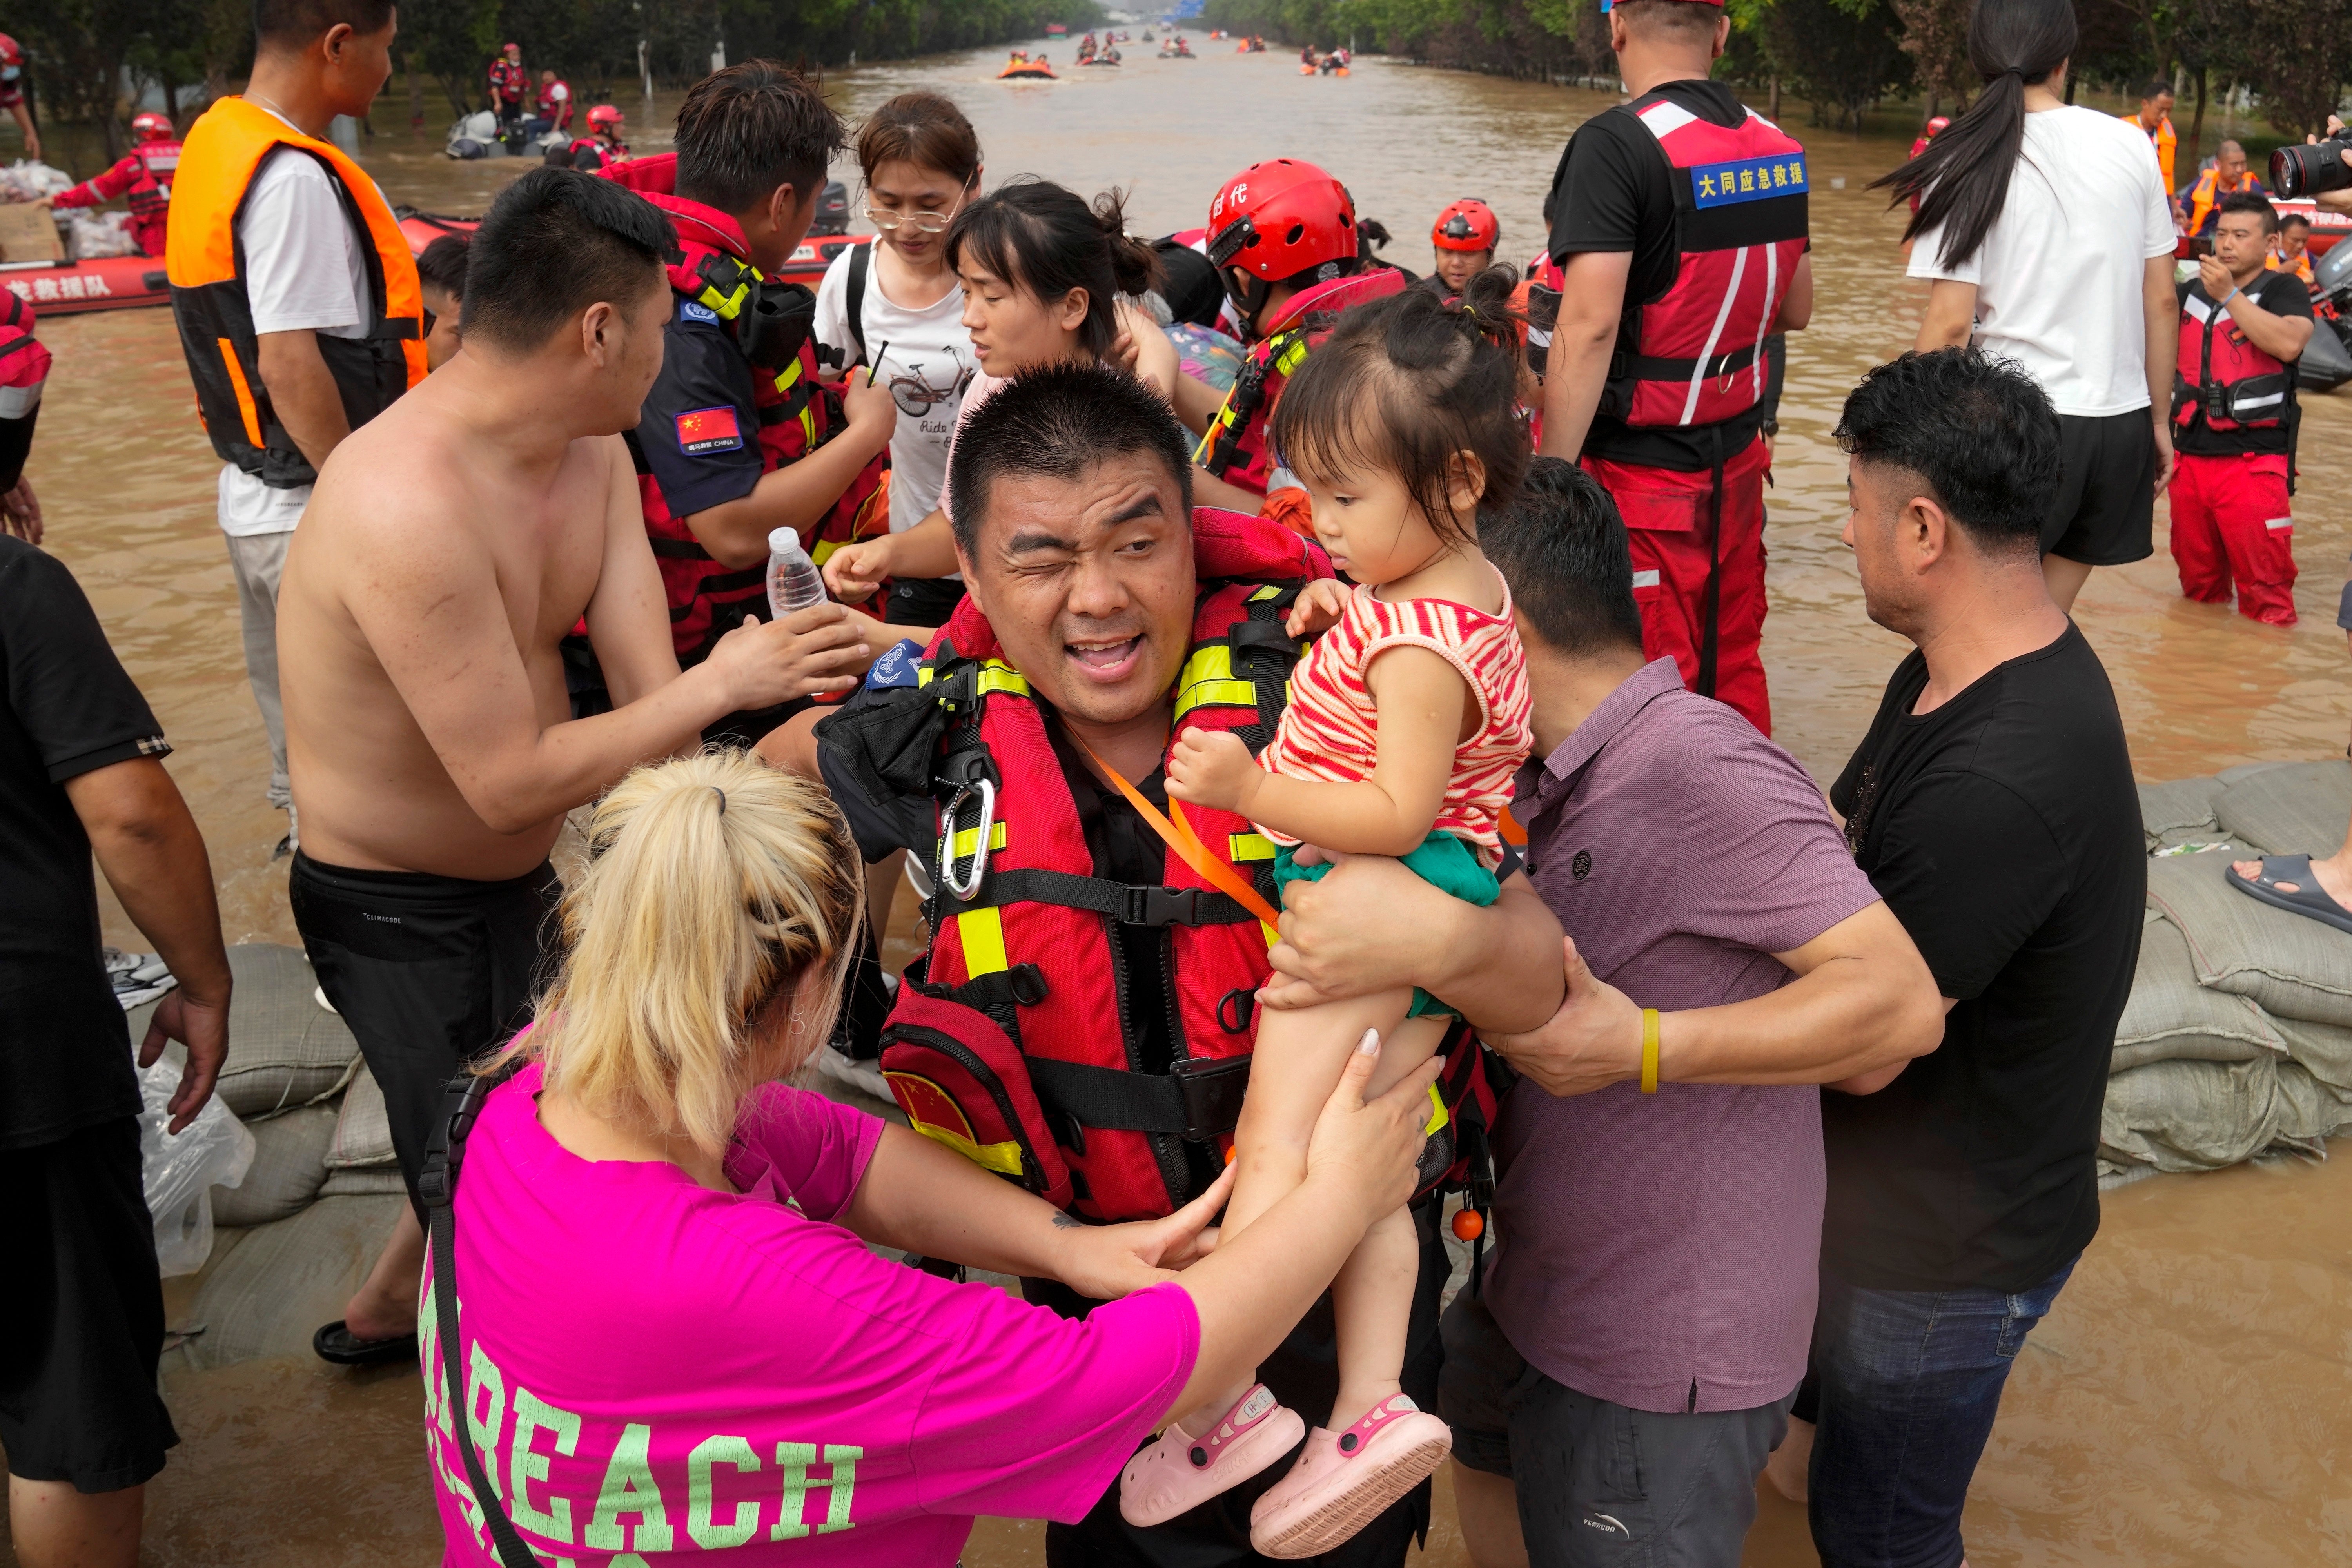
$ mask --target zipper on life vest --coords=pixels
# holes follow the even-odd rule
[[[1028,1139],[1024,1125],[1000,1077],[965,1044],[940,1031],[922,1026],[903,1026],[895,1031],[899,1038],[918,1041],[950,1058],[989,1093],[1001,1119],[1022,1151],[1025,1176],[1033,1191],[1043,1191],[1045,1184],[1042,1163]]]

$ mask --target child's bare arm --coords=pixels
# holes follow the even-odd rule
[[[1341,853],[1403,856],[1428,837],[1442,802],[1469,698],[1465,682],[1453,665],[1430,650],[1407,645],[1388,649],[1373,661],[1368,676],[1379,713],[1378,758],[1370,782],[1331,784],[1272,774],[1255,765],[1242,740],[1229,732],[1190,732],[1180,741],[1169,762],[1169,795],[1177,799],[1234,811],[1276,832]]]

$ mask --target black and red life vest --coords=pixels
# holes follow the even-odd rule
[[[1223,406],[1211,422],[1196,454],[1196,462],[1213,476],[1262,496],[1268,492],[1276,468],[1270,437],[1271,418],[1284,384],[1330,331],[1340,313],[1353,306],[1402,291],[1407,285],[1402,272],[1382,266],[1310,286],[1291,297],[1250,351]]]
[[[1097,877],[1082,819],[1047,726],[1052,721],[969,597],[935,639],[919,673],[921,689],[947,717],[930,768],[934,829],[929,952],[908,973],[882,1033],[881,1068],[914,1129],[1065,1208],[1109,1223],[1164,1215],[1193,1195],[1182,1143],[1228,1149],[1246,1085],[1255,1026],[1255,993],[1269,975],[1270,930],[1171,846],[1158,885],[1130,886]],[[1283,626],[1300,588],[1330,572],[1320,548],[1276,523],[1203,508],[1192,514],[1198,586],[1190,652],[1175,684],[1169,747],[1188,729],[1239,732],[1255,753],[1274,733],[1301,647]],[[1465,1026],[1451,1037],[1419,1184],[1426,1191],[1475,1180],[1495,1105],[1479,1046]],[[1273,847],[1241,816],[1184,805],[1181,821],[1222,871],[1271,899]],[[1131,994],[1114,928],[1120,923],[1164,930],[1165,997]],[[1141,1071],[1139,1008],[1165,1006],[1177,1059],[1167,1073]]]
[[[683,520],[673,515],[653,474],[638,474],[642,511],[665,587],[677,657],[687,667],[704,659],[717,640],[751,614],[765,615],[765,562],[738,570],[713,559]],[[714,208],[656,190],[640,191],[672,217],[681,258],[666,266],[673,293],[733,329],[759,296],[761,279],[748,259],[749,248],[735,220]],[[846,425],[836,394],[818,384],[813,335],[782,368],[751,365],[763,471],[773,471],[813,451]],[[805,546],[820,564],[843,542],[887,531],[887,450],[869,462],[807,537]]]
[[[1628,300],[1599,410],[1633,426],[1703,426],[1747,414],[1762,399],[1769,376],[1759,345],[1770,332],[1807,243],[1802,205],[1773,199],[1808,193],[1807,165],[1802,146],[1751,110],[1738,127],[1720,127],[1655,90],[1624,106],[1654,138],[1667,163],[1675,198],[1677,264],[1674,283],[1656,300],[1641,305]]]
[[[494,107],[506,106],[520,107],[528,89],[528,74],[523,67],[500,56],[490,62],[488,71],[488,82]]]
[[[2186,430],[2202,412],[2205,426],[2218,433],[2277,428],[2294,418],[2296,369],[2255,347],[2223,310],[2197,289],[2189,293],[2182,303],[2171,415],[2177,426]]]

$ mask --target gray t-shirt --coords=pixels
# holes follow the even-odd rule
[[[1506,1095],[1497,1126],[1496,1261],[1485,1290],[1495,1318],[1527,1361],[1568,1387],[1630,1407],[1662,1412],[1747,1410],[1787,1397],[1802,1379],[1813,1315],[1824,1192],[1819,1089],[1665,1083],[1651,1097],[1631,1082],[1563,1100],[1524,1079]],[[1731,709],[1685,691],[1670,658],[1631,676],[1549,757],[1524,769],[1515,814],[1528,826],[1529,876],[1599,978],[1662,1012],[1724,1005],[1769,994],[1790,977],[1770,953],[1793,950],[1878,900],[1804,770]]]

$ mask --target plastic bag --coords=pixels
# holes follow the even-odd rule
[[[62,216],[68,257],[77,260],[138,255],[141,250],[129,227],[130,215],[122,211],[98,213],[70,212]]]
[[[215,1094],[186,1128],[175,1136],[165,1131],[172,1119],[168,1105],[182,1076],[184,1054],[175,1047],[140,1073],[143,1105],[141,1124],[144,1194],[154,1225],[160,1274],[164,1277],[193,1273],[203,1267],[212,1248],[213,1230],[210,1189],[215,1185],[236,1187],[243,1182],[256,1154],[255,1139]]]
[[[21,159],[0,170],[0,200],[21,203],[58,195],[70,188],[76,183],[70,174],[41,162]]]

